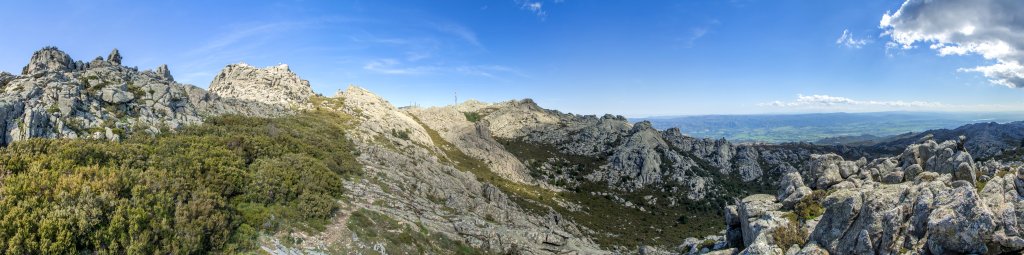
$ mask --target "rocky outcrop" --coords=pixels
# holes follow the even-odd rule
[[[629,189],[638,189],[656,183],[661,183],[667,179],[681,182],[688,179],[689,174],[685,171],[698,165],[691,159],[686,158],[671,149],[662,138],[661,133],[654,129],[649,122],[644,121],[635,124],[627,135],[622,138],[625,142],[614,148],[609,158],[607,167],[608,171],[598,171],[589,178],[609,183],[618,187],[625,187]],[[703,194],[691,193],[690,195],[703,198]]]
[[[290,70],[288,66],[284,64],[263,68],[257,68],[243,63],[227,65],[214,79],[209,85],[210,93],[223,97],[292,107],[305,108],[310,103],[310,97],[315,95],[308,81],[302,79]]]
[[[110,62],[111,64],[116,65],[121,65],[122,63],[122,57],[119,52],[116,48],[112,50],[112,51],[108,56],[106,60]]]
[[[764,219],[744,217],[744,211],[753,211],[761,215],[776,213],[796,213],[804,216],[799,221],[807,242],[797,244],[801,254],[976,254],[1018,252],[1024,250],[1019,214],[1024,198],[1018,195],[1024,181],[1019,165],[1004,165],[992,161],[980,167],[958,144],[962,139],[938,143],[930,139],[924,139],[919,143],[911,145],[900,155],[872,160],[847,161],[835,154],[814,155],[801,171],[807,178],[802,180],[798,172],[791,172],[782,177],[778,194],[773,197],[761,195],[751,196],[726,209],[739,211],[740,218],[726,216],[726,225],[730,232],[740,225],[744,239],[743,244],[731,243],[735,247],[754,254],[768,249],[781,250],[794,250],[772,242],[752,242],[757,230],[746,227],[762,223]],[[798,191],[804,184],[828,195],[822,198],[804,195],[799,199],[789,199],[805,192]],[[817,204],[824,208],[823,214],[815,216],[808,206]],[[792,200],[799,200],[799,204],[791,207]],[[753,210],[744,208],[767,208]]]
[[[779,187],[776,198],[782,204],[784,208],[791,208],[805,197],[811,194],[812,190],[804,184],[803,180],[799,172],[794,169],[786,172],[779,182]]]
[[[22,75],[27,75],[48,72],[67,72],[76,68],[76,64],[67,54],[55,47],[46,47],[41,50],[35,52],[32,56],[29,63],[23,68]]]
[[[174,81],[174,79],[169,70],[168,66],[165,64],[158,66],[154,72],[156,77],[168,81]]]

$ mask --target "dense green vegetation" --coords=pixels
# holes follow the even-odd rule
[[[382,214],[363,209],[352,212],[347,222],[347,226],[366,243],[379,243],[384,245],[385,251],[392,254],[485,254],[485,252],[477,250],[460,242],[452,240],[442,234],[434,233],[419,225],[403,224]],[[366,247],[366,251],[362,252],[373,253],[370,247]],[[358,249],[350,252],[360,252]]]
[[[330,220],[343,193],[342,177],[360,174],[361,168],[356,162],[353,148],[345,136],[351,121],[349,116],[332,111],[314,111],[287,117],[269,119],[234,116],[210,118],[206,124],[187,127],[174,134],[132,136],[122,142],[86,140],[48,140],[38,139],[16,142],[0,151],[0,254],[69,254],[73,253],[156,254],[235,253],[256,248],[256,239],[260,232],[271,233],[283,229],[319,230]]]

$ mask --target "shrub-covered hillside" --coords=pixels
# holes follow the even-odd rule
[[[316,111],[274,119],[231,116],[210,118],[202,125],[187,127],[174,134],[137,135],[120,142],[89,140],[49,140],[37,139],[18,142],[0,150],[0,254],[67,254],[71,253],[160,254],[189,254],[211,251],[228,253],[256,249],[258,234],[292,228],[317,230],[330,220],[343,193],[342,177],[360,173],[352,146],[345,136],[351,121],[349,116],[333,111]]]

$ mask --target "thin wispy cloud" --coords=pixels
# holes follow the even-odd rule
[[[710,32],[711,32],[712,28],[720,23],[717,19],[712,19],[712,20],[705,22],[705,24],[698,25],[690,28],[685,35],[679,37],[675,39],[681,47],[688,48],[693,47],[696,42],[697,41],[702,38]]]
[[[364,70],[370,71],[382,74],[399,75],[417,75],[434,73],[437,68],[426,66],[419,66],[407,67],[403,66],[401,62],[395,59],[378,59],[370,61],[363,66]]]
[[[463,74],[481,76],[493,78],[501,78],[501,76],[508,75],[523,77],[528,77],[524,73],[514,68],[498,65],[476,65],[474,66],[459,66],[454,68],[455,71]]]
[[[1003,0],[944,1],[906,0],[896,12],[884,14],[880,22],[880,27],[886,31],[882,34],[892,39],[892,46],[904,49],[914,48],[917,43],[928,45],[929,49],[935,50],[940,56],[959,55],[978,55],[988,60],[994,60],[996,64],[958,69],[963,72],[977,72],[989,79],[991,83],[1014,88],[1024,88],[1024,22],[1019,14],[1024,13],[1024,6],[1019,1]]]
[[[476,35],[473,31],[466,27],[458,24],[452,23],[446,23],[444,24],[436,24],[433,26],[437,31],[453,36],[462,40],[470,44],[478,47],[482,47],[481,43]]]
[[[836,41],[835,43],[840,46],[848,48],[860,48],[870,43],[870,40],[866,38],[859,39],[855,38],[854,34],[847,29],[844,29],[840,37]]]
[[[363,67],[364,70],[380,74],[391,75],[400,75],[404,76],[413,75],[457,75],[478,76],[498,79],[502,79],[507,76],[527,77],[524,73],[514,68],[498,65],[461,65],[453,66],[437,64],[435,65],[416,65],[415,63],[405,62],[395,59],[385,58],[383,59],[377,59],[368,61]]]

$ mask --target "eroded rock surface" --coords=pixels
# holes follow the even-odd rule
[[[804,196],[801,203],[790,210],[788,197],[798,194],[800,173],[788,173],[782,179],[777,196],[753,195],[738,202],[736,207],[727,207],[726,211],[738,210],[740,215],[755,200],[759,204],[783,203],[787,205],[761,214],[785,213],[806,213],[806,205],[819,204],[824,210],[822,215],[810,214],[798,219],[807,241],[794,245],[799,254],[983,254],[1019,252],[1024,248],[1020,222],[1022,214],[1017,213],[1024,204],[1024,198],[1018,195],[1024,180],[1019,178],[1020,164],[1004,164],[993,161],[977,164],[960,143],[964,139],[939,142],[924,138],[919,143],[911,145],[900,155],[872,160],[849,161],[835,154],[814,155],[802,171],[808,178],[802,180],[816,192],[828,194],[819,200],[812,196]],[[729,230],[742,225],[745,244],[732,246],[741,249],[741,253],[761,254],[765,251],[796,250],[791,247],[782,247],[773,240],[760,244],[753,241],[746,226],[756,224],[764,219],[738,217],[727,217],[725,224]]]

